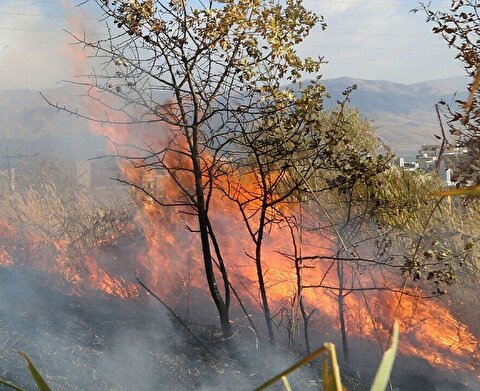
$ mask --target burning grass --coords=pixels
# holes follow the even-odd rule
[[[204,285],[202,264],[195,235],[186,228],[195,226],[192,218],[173,208],[162,208],[148,197],[136,195],[135,200],[140,209],[136,216],[132,209],[109,209],[84,193],[78,192],[70,199],[58,185],[42,186],[24,186],[25,194],[18,187],[6,193],[3,199],[3,218],[0,222],[1,259],[7,273],[14,275],[17,267],[36,273],[52,287],[38,286],[38,296],[58,297],[62,292],[73,297],[41,304],[24,303],[24,307],[9,308],[19,317],[15,323],[4,322],[6,348],[11,352],[4,360],[18,363],[13,375],[5,372],[6,379],[28,381],[19,375],[23,364],[14,351],[22,350],[32,354],[32,359],[41,363],[47,376],[58,384],[58,389],[76,389],[69,383],[78,371],[92,379],[92,389],[111,389],[119,368],[106,364],[110,360],[120,367],[127,365],[130,359],[160,375],[152,377],[154,385],[173,374],[188,389],[207,378],[220,383],[219,374],[225,373],[242,383],[245,376],[250,379],[263,379],[270,368],[260,369],[233,363],[226,368],[204,361],[206,352],[197,351],[198,357],[191,363],[189,348],[185,345],[177,351],[174,330],[165,334],[162,326],[156,327],[160,319],[140,312],[152,312],[134,279],[136,273],[188,322],[194,319],[198,326],[216,317]],[[423,302],[405,295],[399,312],[402,339],[399,350],[404,354],[422,358],[434,366],[451,370],[476,371],[478,342],[471,330],[456,319],[441,303]],[[267,287],[273,310],[278,311],[276,322],[280,339],[288,339],[288,330],[296,326],[295,338],[299,339],[298,316],[295,312],[295,272],[288,256],[290,239],[287,231],[278,226],[269,230],[265,246],[265,264],[267,272]],[[245,253],[250,245],[241,228],[241,217],[217,193],[210,202],[223,213],[213,216],[213,222],[220,232],[228,267],[233,271],[234,279],[254,322],[262,323],[257,301],[255,269]],[[385,340],[398,302],[398,294],[386,292],[379,295],[349,295],[346,301],[347,309],[348,331],[352,339],[364,339],[367,345]],[[306,303],[317,312],[310,326],[314,344],[324,343],[324,332],[329,333],[329,340],[337,338],[337,304],[334,298],[320,289],[304,291]],[[236,307],[231,315],[238,332],[236,336],[245,345],[239,351],[253,363],[259,359],[255,346],[258,335],[249,329],[243,313]],[[208,344],[217,345],[221,340],[212,327],[196,326],[195,333]],[[305,284],[316,281],[327,263],[314,262],[304,271]],[[328,243],[318,243],[318,238],[305,233],[304,240],[312,244],[310,250],[318,254],[318,248],[328,255]],[[155,182],[171,197],[177,196],[165,176],[153,176]],[[115,313],[124,313],[122,299],[128,299],[133,309],[125,319]],[[301,346],[297,350],[287,343],[289,354],[301,353]],[[132,330],[148,334],[136,344],[137,335]],[[132,385],[134,376],[121,382]],[[62,371],[65,360],[73,364]],[[332,286],[336,282],[328,277],[326,282]],[[30,292],[29,284],[22,284],[23,289]],[[305,254],[308,258],[309,246],[304,246]],[[367,298],[371,308],[367,310],[365,302]],[[367,346],[359,344],[360,351]]]

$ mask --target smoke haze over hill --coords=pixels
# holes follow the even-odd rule
[[[332,98],[326,102],[327,107],[333,105],[346,87],[356,84],[358,88],[352,95],[351,105],[359,108],[361,114],[372,120],[378,136],[395,150],[399,156],[413,156],[423,143],[435,143],[439,128],[434,105],[443,99],[448,103],[454,102],[454,94],[464,95],[466,90],[466,80],[462,77],[457,77],[412,84],[403,84],[386,81],[373,81],[344,77],[323,81]],[[75,160],[92,157],[105,146],[105,139],[91,134],[88,130],[88,122],[64,113],[58,113],[50,107],[37,91],[27,90],[5,91],[0,93],[0,139],[3,145],[7,145],[11,153],[65,155]],[[80,92],[67,86],[44,92],[48,97],[80,112],[84,109],[80,96]]]

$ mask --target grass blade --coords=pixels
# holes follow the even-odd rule
[[[332,343],[325,343],[324,347],[325,346],[330,356],[330,367],[328,361],[328,355],[326,355],[323,364],[322,376],[323,388],[324,391],[343,391],[344,389],[341,383],[341,379],[339,366],[337,361],[335,347]]]
[[[297,369],[307,364],[322,354],[326,354],[323,363],[323,382],[324,380],[323,389],[326,391],[345,391],[341,383],[340,372],[336,357],[335,346],[331,343],[325,343],[322,347],[309,354],[285,370],[255,389],[255,391],[261,391],[265,390],[277,382],[281,380],[285,383],[286,377]],[[331,367],[328,366],[328,359],[329,355],[331,360]]]
[[[0,385],[3,385],[8,387],[17,391],[27,391],[24,389],[19,387],[12,383],[11,382],[0,379]]]
[[[20,355],[26,360],[28,364],[29,370],[38,387],[40,391],[51,391],[50,387],[47,384],[42,377],[29,358],[24,352],[19,352]]]
[[[393,333],[391,346],[386,350],[381,361],[380,365],[376,374],[370,391],[384,391],[388,384],[391,372],[395,359],[396,353],[398,348],[399,330],[398,322],[396,319],[393,326]]]
[[[286,376],[282,376],[282,380],[285,388],[287,391],[292,391],[292,390],[287,377]]]
[[[266,389],[282,379],[284,377],[291,373],[300,367],[308,363],[319,356],[321,354],[327,351],[327,347],[323,346],[318,349],[303,358],[279,374],[269,380],[254,390],[257,391],[262,391]]]

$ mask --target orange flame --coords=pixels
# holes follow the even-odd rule
[[[187,298],[178,294],[183,283],[206,291],[198,239],[189,230],[196,230],[196,221],[190,216],[183,214],[180,207],[162,207],[142,193],[138,198],[142,211],[137,220],[142,228],[148,244],[146,251],[137,258],[139,273],[147,278],[148,285],[177,305]],[[460,322],[439,302],[423,302],[409,296],[403,296],[398,314],[402,336],[400,352],[422,358],[432,365],[450,369],[474,370],[478,364],[478,340],[467,327]],[[232,283],[238,287],[237,281],[241,281],[243,297],[251,297],[249,304],[258,308],[258,290],[255,264],[247,254],[254,254],[253,243],[246,233],[244,224],[236,206],[218,192],[214,192],[211,200],[212,222],[221,243],[224,259],[233,279]],[[296,295],[296,277],[293,263],[280,254],[290,252],[290,234],[287,229],[273,226],[269,231],[264,246],[263,255],[268,294],[274,314]],[[351,294],[345,299],[350,335],[387,340],[389,329],[398,301],[397,294],[384,292],[377,301],[371,297],[369,307],[374,309],[373,319],[365,307],[364,299]],[[178,187],[171,178],[163,173],[136,168],[126,163],[119,165],[124,179],[140,186],[146,185],[151,192],[163,202],[176,200],[181,196]],[[307,304],[316,309],[319,317],[326,320],[333,328],[338,327],[338,305],[324,290],[303,290]],[[314,284],[326,268],[318,265],[315,270],[304,272],[304,285]],[[117,137],[113,126],[99,129],[113,140],[119,139],[123,143],[128,132],[124,126]],[[315,249],[329,247],[317,238],[311,237],[305,241],[315,244]],[[156,133],[172,131],[159,125]],[[138,133],[131,133],[131,143],[136,140]],[[185,176],[183,185],[193,182]],[[325,282],[334,285],[334,280],[330,277]],[[151,136],[153,132],[142,132],[143,136]],[[243,186],[247,187],[247,177]],[[326,256],[329,251],[323,250]],[[331,274],[335,275],[333,267]]]
[[[146,278],[149,286],[172,301],[178,303],[187,299],[178,293],[181,286],[186,284],[206,291],[198,240],[189,230],[196,230],[195,219],[180,207],[162,207],[144,194],[140,193],[136,196],[141,209],[136,222],[142,227],[147,243],[146,250],[139,253],[136,261],[138,273]],[[439,302],[423,302],[409,296],[403,296],[398,312],[403,336],[400,348],[403,353],[423,358],[433,365],[439,365],[445,368],[473,370],[478,363],[478,340],[467,327],[460,322]],[[242,287],[242,297],[250,299],[250,305],[255,306],[258,299],[256,270],[253,262],[247,254],[253,254],[253,244],[245,230],[241,216],[233,203],[214,192],[211,202],[212,222],[219,237],[225,261],[234,285]],[[290,252],[290,233],[285,229],[273,226],[268,232],[263,252],[264,266],[268,292],[273,312],[277,311],[296,294],[296,277],[292,262],[283,256],[280,252]],[[385,340],[398,303],[398,296],[393,293],[384,293],[374,298],[368,297],[371,312],[367,311],[364,299],[352,294],[345,298],[348,310],[350,334],[372,338],[377,335]],[[146,141],[153,150],[160,149],[175,131],[162,124],[130,127],[122,125],[109,125],[97,126],[91,122],[91,131],[108,137],[116,144],[131,144]],[[181,195],[177,186],[170,176],[144,168],[138,169],[123,161],[119,166],[122,177],[127,181],[147,188],[163,202],[178,200]],[[88,272],[89,286],[122,297],[131,297],[139,294],[136,287],[108,274],[98,266],[92,257],[86,257],[81,261]],[[322,290],[307,289],[303,293],[308,305],[316,309],[321,319],[333,326],[337,326],[338,306],[334,299]],[[304,270],[305,284],[318,282],[318,275],[327,272],[320,263],[315,270]],[[88,107],[91,117],[103,117],[103,109],[89,100]],[[166,165],[189,164],[178,155],[170,154]],[[80,283],[82,276],[75,270],[64,274],[68,280]],[[83,63],[84,57],[75,50],[69,53],[77,65]],[[317,249],[329,247],[313,236],[305,241],[314,243]],[[189,173],[183,173],[181,179],[186,187],[193,182]],[[123,119],[119,113],[114,113],[110,120]],[[247,187],[248,180],[243,179],[242,186]],[[177,143],[181,147],[184,142],[180,137]],[[60,242],[59,251],[64,246]]]
[[[10,256],[6,250],[4,246],[3,246],[1,247],[0,248],[0,266],[10,266],[14,264],[14,263]]]

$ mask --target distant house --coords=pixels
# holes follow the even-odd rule
[[[430,172],[435,170],[436,165],[440,152],[440,145],[435,145],[427,144],[422,146],[421,150],[419,150],[416,156],[416,163],[418,164],[418,168],[425,171]]]
[[[418,163],[414,162],[404,161],[406,160],[402,157],[397,160],[396,164],[400,167],[407,171],[414,171],[418,169]]]
[[[466,159],[468,155],[468,151],[466,148],[458,146],[447,146],[442,153],[441,150],[441,146],[434,144],[424,144],[418,152],[414,162],[406,162],[404,158],[400,158],[396,161],[397,165],[405,170],[412,171],[419,169],[428,172],[434,172],[438,163],[438,173],[445,185],[450,186],[456,186],[455,178],[456,176],[455,172],[457,165]]]

